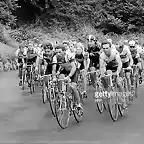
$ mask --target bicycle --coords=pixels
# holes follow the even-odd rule
[[[83,100],[87,98],[87,96],[84,92],[84,85],[83,74],[81,74],[85,71],[83,70],[81,70],[79,75],[78,78],[77,85],[80,92],[82,96],[82,98]]]
[[[35,78],[34,74],[35,72],[33,64],[27,64],[27,82],[30,89],[30,90],[31,95],[34,91],[35,93]],[[30,70],[30,71],[29,72],[29,70]]]
[[[41,89],[42,93],[42,100],[44,104],[47,102],[49,102],[52,114],[53,114],[54,117],[55,115],[55,107],[54,106],[55,102],[54,104],[55,99],[55,95],[54,88],[52,81],[52,74],[48,74],[50,75],[45,75],[41,76],[42,81],[42,85]],[[48,79],[47,84],[45,83],[44,78],[47,77]]]
[[[118,120],[119,112],[122,117],[124,113],[124,110],[122,106],[123,105],[121,101],[122,97],[118,95],[117,94],[118,84],[117,86],[116,80],[117,76],[112,75],[112,71],[111,70],[107,70],[107,74],[104,74],[103,78],[104,76],[104,78],[107,82],[108,88],[107,86],[107,91],[103,92],[102,95],[102,96],[97,95],[97,96],[94,97],[97,99],[104,99],[104,100],[107,104],[109,113],[111,118],[114,122]]]
[[[100,74],[99,70],[97,70],[93,72],[87,72],[90,73],[96,73],[96,77],[95,88],[94,99],[96,96],[96,95],[103,92],[104,90],[101,80]],[[103,113],[104,109],[106,109],[105,103],[104,99],[100,98],[96,99],[95,100],[96,106],[97,106],[98,110],[100,113],[101,115]]]
[[[122,82],[124,89],[124,91],[128,94],[132,93],[132,91],[128,91],[128,85],[126,76],[126,72],[129,71],[130,71],[130,72],[132,76],[133,70],[132,68],[122,68],[122,78],[123,82]],[[127,104],[130,104],[130,101],[133,101],[133,97],[129,96],[127,97],[126,98]]]
[[[71,84],[71,82],[66,81],[68,80],[62,79],[56,79],[58,80],[54,82],[54,85],[55,99],[56,97],[55,102],[55,113],[56,119],[60,127],[63,129],[67,128],[68,124],[69,124],[70,116],[72,116],[73,115],[77,123],[78,121],[78,123],[82,120],[83,116],[83,111],[78,109],[76,102],[76,100],[72,93]],[[60,84],[59,86],[60,82],[62,85],[62,89],[59,88]],[[64,120],[66,122],[61,122]]]

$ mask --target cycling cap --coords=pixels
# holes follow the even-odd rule
[[[129,43],[130,46],[135,46],[136,42],[133,40],[132,39]]]

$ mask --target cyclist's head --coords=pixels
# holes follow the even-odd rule
[[[131,50],[135,49],[136,45],[136,42],[134,40],[130,40],[132,41],[129,41],[129,47]]]
[[[65,52],[66,50],[64,45],[58,45],[57,47],[56,45],[55,51],[56,49],[56,54],[58,62],[63,62],[65,57]]]
[[[55,47],[56,53],[58,55],[65,55],[65,52],[66,50],[64,45],[59,45]]]
[[[96,40],[96,39],[93,35],[89,35],[88,40],[88,45],[91,47],[95,46]]]
[[[46,42],[42,44],[42,47],[44,51],[44,53],[48,54],[52,54],[53,50],[53,47],[51,43]]]
[[[66,51],[69,47],[69,41],[63,41],[63,43],[62,43],[65,47]]]
[[[111,51],[111,43],[108,41],[106,41],[102,43],[101,46],[103,50],[106,55],[110,55]]]
[[[70,51],[73,52],[75,51],[75,46],[73,42],[70,42],[69,47]]]
[[[84,48],[83,44],[79,42],[78,44],[77,42],[77,48],[76,51],[77,49],[77,54],[82,54],[84,52]]]
[[[85,59],[89,58],[89,53],[87,52],[84,53],[84,57]]]
[[[116,49],[120,52],[122,52],[124,47],[124,45],[122,41],[120,41],[119,40],[118,45]]]

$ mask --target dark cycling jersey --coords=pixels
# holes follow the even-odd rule
[[[89,57],[91,61],[90,66],[95,66],[93,67],[97,68],[97,66],[99,63],[99,56],[100,48],[96,43],[95,46],[91,47],[88,45],[88,50],[86,50],[90,53],[88,54],[92,53],[94,55],[89,55]]]
[[[80,63],[80,70],[84,69],[84,58],[83,54],[76,54],[75,56],[76,60]]]

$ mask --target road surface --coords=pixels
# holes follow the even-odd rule
[[[144,94],[143,83],[139,88],[139,98],[135,99],[133,103],[129,108],[123,117],[119,118],[118,122],[113,122],[107,112],[101,114],[96,110],[94,102],[92,96],[93,90],[91,87],[88,93],[88,98],[85,103],[84,110],[84,116],[83,121],[78,125],[72,117],[71,122],[67,129],[63,130],[59,127],[56,121],[53,117],[49,108],[49,104],[43,104],[41,100],[41,95],[39,87],[34,94],[30,95],[29,93],[29,89],[25,89],[23,92],[18,86],[17,72],[12,72],[0,73],[0,143],[21,143],[25,144],[29,143],[62,144],[144,144],[144,97],[143,92]]]

